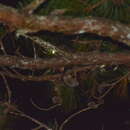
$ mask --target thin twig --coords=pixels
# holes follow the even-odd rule
[[[59,106],[61,106],[61,104],[56,104],[48,108],[42,108],[40,107],[35,103],[34,102],[31,98],[30,100],[33,106],[39,110],[45,111],[49,111]]]
[[[44,128],[48,130],[53,130],[45,124],[37,120],[30,116],[25,114],[21,111],[17,109],[15,109],[16,112],[10,112],[10,114],[13,114],[19,116],[24,117],[39,125],[37,128],[36,127],[35,130],[39,130],[37,129],[38,128],[41,129],[39,128]],[[19,113],[16,113],[17,111]],[[33,130],[34,130],[35,129],[33,129]]]
[[[111,86],[104,94],[98,97],[93,94],[92,97],[94,97],[96,99],[102,99],[115,87],[117,83],[118,83],[125,78],[129,76],[127,75],[130,75],[130,72],[127,73],[127,74],[123,76],[118,80],[115,82],[111,84],[107,84],[107,88],[109,86]],[[104,85],[104,87],[105,87],[105,86]]]
[[[2,77],[4,81],[6,87],[8,99],[8,103],[11,104],[11,97],[12,93],[8,84],[7,80],[4,75],[0,72],[0,74]]]
[[[91,11],[102,4],[103,4],[109,0],[101,0],[99,1],[95,4],[88,7],[84,9],[87,13],[91,12]]]
[[[66,124],[67,123],[73,118],[81,113],[89,110],[98,108],[102,103],[98,103],[100,104],[95,104],[91,106],[88,106],[88,107],[81,110],[71,115],[66,119],[65,120],[60,126],[59,130],[63,130],[63,128]]]

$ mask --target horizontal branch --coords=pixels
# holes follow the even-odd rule
[[[10,71],[4,68],[4,71],[0,71],[0,74],[4,76],[6,76],[12,78],[18,79],[24,81],[38,81],[36,82],[41,81],[51,81],[56,83],[57,81],[60,82],[58,81],[62,82],[60,81],[64,82],[62,81],[63,79],[62,80],[63,77],[63,73],[54,74],[50,75],[47,75],[43,74],[39,76],[31,75],[25,75],[13,70],[13,73]],[[92,69],[93,68],[86,66],[88,67],[78,67],[80,68],[76,67],[71,70],[76,73],[79,72],[81,72]],[[67,76],[67,74],[64,74],[64,76]]]
[[[0,21],[5,24],[9,24],[7,25],[12,29],[21,29],[27,32],[37,32],[43,30],[45,30],[53,32],[59,32],[67,34],[80,34],[88,32],[89,33],[94,33],[100,36],[109,37],[110,37],[114,40],[116,40],[124,43],[130,46],[130,27],[121,23],[108,20],[99,18],[88,17],[84,18],[72,18],[56,16],[55,17],[49,16],[37,16],[24,14],[23,12],[19,12],[13,8],[2,5],[0,5]]]
[[[7,77],[8,77],[21,80],[24,81],[37,81],[35,82],[44,81],[53,81],[53,82],[57,81],[61,81],[61,78],[62,74],[48,75],[35,76],[31,75],[26,75],[13,73],[5,71],[0,71],[1,74]]]
[[[122,53],[112,54],[102,53],[92,52],[94,53],[89,52],[91,53],[84,53],[72,54],[72,56],[67,59],[63,57],[57,57],[48,59],[44,59],[36,58],[38,59],[29,58],[25,57],[25,58],[14,56],[0,56],[0,65],[1,67],[5,66],[13,68],[28,69],[33,70],[37,69],[52,68],[63,67],[71,65],[83,65],[92,66],[106,64],[122,64],[129,65],[130,63],[130,55],[125,53],[126,54]]]
[[[25,7],[24,6],[23,10],[25,13],[31,14],[43,3],[47,1],[48,0],[33,0],[32,2]]]

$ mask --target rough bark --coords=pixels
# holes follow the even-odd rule
[[[89,33],[93,33],[101,36],[113,38],[111,39],[116,40],[122,42],[129,46],[130,44],[130,27],[127,25],[122,24],[118,22],[114,22],[109,20],[98,18],[89,17],[85,18],[74,18],[62,17],[54,16],[56,17],[48,16],[40,16],[28,15],[22,12],[17,11],[17,10],[10,7],[4,6],[5,5],[0,5],[0,21],[3,23],[8,25],[12,31],[13,30],[20,29],[25,31],[23,32],[37,32],[42,30],[46,30],[52,32],[59,32],[67,34],[76,34]]]
[[[128,54],[120,53],[114,54],[100,53],[94,52],[92,53],[86,53],[78,54],[74,54],[69,58],[67,59],[63,57],[53,58],[48,59],[44,59],[36,58],[38,59],[28,58],[21,58],[14,56],[0,56],[0,66],[5,66],[13,68],[29,69],[33,70],[38,69],[51,68],[64,67],[70,65],[82,65],[93,66],[105,64],[114,65],[120,64],[129,65],[130,63],[130,55]]]

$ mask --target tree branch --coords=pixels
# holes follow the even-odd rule
[[[83,65],[92,66],[106,64],[112,65],[115,64],[122,64],[129,65],[130,61],[130,55],[126,53],[122,53],[110,54],[104,53],[92,52],[94,53],[89,52],[87,53],[81,53],[73,54],[67,59],[66,59],[63,57],[57,57],[48,59],[44,59],[38,58],[36,59],[24,57],[10,56],[8,55],[4,56],[0,56],[0,66],[4,66],[14,68],[27,69],[32,70],[48,68],[53,68],[64,67],[70,65]]]
[[[5,24],[9,24],[7,25],[12,29],[10,30],[20,29],[24,30],[26,32],[37,32],[43,30],[45,30],[53,32],[59,32],[67,34],[80,34],[88,32],[89,33],[94,33],[100,36],[109,37],[110,37],[114,40],[116,40],[120,42],[124,42],[125,44],[129,46],[130,44],[130,27],[127,25],[122,24],[118,22],[116,22],[109,20],[98,18],[89,17],[85,18],[77,18],[59,17],[52,17],[46,16],[48,17],[42,16],[36,16],[32,15],[30,16],[26,14],[19,12],[13,8],[2,5],[0,5],[0,21]]]

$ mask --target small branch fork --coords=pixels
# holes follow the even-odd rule
[[[85,109],[80,110],[77,112],[76,112],[68,117],[68,118],[64,120],[62,124],[60,125],[59,130],[63,130],[63,128],[71,119],[80,114],[83,112],[85,112],[89,110],[96,109],[102,104],[103,104],[103,102],[95,103],[93,101],[93,103],[89,105],[88,103],[88,107],[84,108]]]
[[[41,128],[45,128],[46,130],[53,130],[45,124],[33,118],[33,117],[30,116],[23,113],[24,113],[17,109],[15,109],[16,112],[9,112],[10,114],[13,114],[17,116],[25,117],[26,118],[39,125],[39,126],[31,130],[40,130]],[[16,112],[17,112],[17,113]]]
[[[59,106],[61,106],[61,104],[56,104],[50,107],[46,108],[42,108],[35,103],[34,102],[31,98],[30,101],[35,108],[39,110],[45,111],[49,111]]]
[[[1,105],[6,107],[4,111],[4,114],[9,114],[7,113],[12,114],[18,116],[24,117],[30,120],[38,125],[39,126],[31,130],[40,130],[41,128],[45,128],[47,130],[51,130],[53,129],[47,126],[47,125],[43,123],[28,115],[19,110],[13,105],[12,106],[11,97],[11,93],[12,93],[10,89],[6,79],[4,75],[3,77],[3,74],[0,73],[5,83],[6,88],[7,92],[8,99],[7,102],[0,102],[0,106]]]

